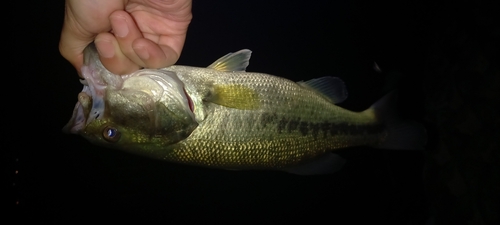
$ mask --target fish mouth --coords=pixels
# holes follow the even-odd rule
[[[68,123],[63,127],[63,132],[68,133],[77,134],[84,130],[85,126],[94,120],[102,117],[104,113],[104,105],[103,94],[99,94],[95,89],[84,80],[80,81],[84,86],[82,90],[78,95],[78,100],[74,108],[72,116]]]
[[[77,102],[74,108],[72,117],[71,118],[69,122],[64,126],[62,130],[65,133],[79,134],[79,131],[83,130],[85,125],[85,119],[81,103]]]
[[[83,90],[78,95],[78,100],[73,111],[73,114],[70,120],[63,128],[64,132],[77,134],[84,130],[86,125],[87,125],[91,122],[104,116],[105,104],[104,97],[107,87],[119,88],[123,82],[121,76],[113,74],[104,67],[100,61],[95,45],[93,43],[84,48],[84,64],[81,68],[81,73],[84,79],[79,81],[83,84]]]
[[[77,134],[82,130],[84,129],[89,113],[89,107],[90,103],[92,100],[90,91],[88,86],[84,86],[83,90],[78,94],[78,100],[74,108],[72,116],[68,123],[63,127],[63,132],[68,133]]]
[[[94,120],[102,118],[104,115],[105,106],[104,99],[104,95],[105,89],[108,85],[99,77],[95,75],[97,75],[96,71],[92,70],[89,66],[82,66],[82,73],[85,79],[80,81],[83,85],[83,89],[78,95],[78,101],[75,106],[73,112],[72,116],[68,123],[63,127],[63,132],[67,133],[78,134],[85,129],[85,126]]]

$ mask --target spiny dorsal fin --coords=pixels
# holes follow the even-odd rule
[[[216,70],[228,72],[245,72],[246,68],[249,64],[249,62],[251,55],[251,51],[247,49],[244,49],[233,53],[229,53],[222,57],[217,60],[210,65],[208,67]]]
[[[341,79],[336,77],[327,76],[313,79],[306,81],[302,81],[296,82],[300,85],[304,87],[309,88],[321,94],[332,101],[335,104],[341,103],[347,98],[348,94],[346,87],[344,83]]]
[[[255,109],[259,108],[259,97],[256,91],[250,88],[246,87],[242,85],[234,84],[229,85],[214,85],[213,90],[213,95],[205,100],[216,104],[232,108],[248,110]]]

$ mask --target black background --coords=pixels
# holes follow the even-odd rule
[[[6,118],[7,127],[14,127],[6,138],[7,162],[8,207],[15,209],[17,221],[34,221],[38,224],[86,224],[100,222],[152,224],[220,223],[241,224],[315,224],[320,223],[353,224],[361,222],[397,224],[424,224],[433,215],[429,197],[424,188],[424,172],[425,151],[395,151],[367,148],[351,148],[338,151],[349,161],[341,171],[331,175],[313,176],[297,176],[282,172],[262,171],[229,171],[185,166],[148,159],[118,151],[96,147],[76,135],[62,134],[61,129],[69,119],[81,87],[75,69],[58,53],[58,42],[64,14],[64,1],[54,1],[31,1],[14,6],[13,33],[14,44],[6,44],[7,52],[14,52],[7,66],[14,74],[7,96],[16,106],[3,111],[14,114]],[[451,26],[447,21],[450,16],[475,18],[474,9],[479,8],[464,1],[408,1],[394,2],[342,0],[330,1],[314,1],[254,0],[250,1],[218,0],[207,1],[193,0],[193,18],[182,55],[177,64],[203,67],[229,52],[247,48],[253,51],[248,71],[269,73],[296,81],[325,76],[337,76],[345,81],[350,97],[339,106],[358,111],[364,110],[391,89],[398,88],[400,92],[399,110],[402,116],[419,121],[428,126],[430,146],[435,145],[436,137],[431,125],[425,119],[425,97],[422,85],[432,50],[440,40],[442,31]],[[384,73],[377,73],[373,68],[375,61]],[[457,13],[455,9],[470,13]]]

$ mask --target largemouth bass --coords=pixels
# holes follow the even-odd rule
[[[322,77],[307,81],[295,82],[279,77],[263,73],[245,72],[252,51],[243,50],[223,56],[206,68],[175,65],[160,69],[143,69],[124,76],[115,75],[106,70],[100,62],[95,46],[91,44],[84,51],[84,65],[81,69],[84,87],[80,94],[71,119],[63,131],[78,134],[95,144],[118,149],[166,161],[202,166],[237,170],[242,169],[258,169],[281,170],[297,174],[322,174],[337,170],[343,165],[344,159],[330,152],[336,149],[361,145],[392,149],[422,149],[425,142],[425,130],[420,124],[397,120],[387,105],[394,101],[395,94],[387,95],[363,112],[352,112],[336,105],[347,97],[346,85],[337,77]]]

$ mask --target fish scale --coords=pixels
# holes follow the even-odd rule
[[[336,105],[348,96],[341,79],[330,77],[317,78],[307,81],[295,82],[279,77],[263,73],[245,72],[251,51],[243,50],[225,55],[206,68],[175,65],[160,69],[143,69],[128,75],[120,76],[109,72],[101,64],[95,47],[92,43],[84,51],[84,65],[82,75],[85,80],[71,119],[64,128],[66,132],[78,134],[95,144],[171,162],[227,169],[262,169],[281,170],[302,175],[327,173],[337,170],[344,162],[330,152],[335,149],[363,145],[383,148],[422,149],[425,142],[425,129],[418,125],[394,119],[387,105],[394,101],[394,94],[387,95],[363,112],[352,112]]]
[[[223,85],[239,84],[254,90],[258,95],[260,106],[258,110],[244,110],[225,107],[215,104],[210,104],[210,114],[187,139],[171,146],[172,152],[163,158],[174,162],[179,156],[181,161],[199,165],[236,169],[259,168],[263,167],[278,168],[294,165],[322,154],[330,150],[356,145],[365,145],[374,144],[382,139],[383,133],[371,133],[362,137],[346,135],[330,135],[331,131],[318,131],[315,136],[311,125],[307,124],[316,124],[328,122],[335,125],[335,121],[343,121],[343,123],[362,124],[373,122],[373,126],[378,126],[373,119],[363,114],[348,111],[332,104],[329,100],[317,95],[314,91],[306,89],[294,82],[258,73],[233,74],[213,72],[215,83]],[[295,129],[279,129],[279,126],[290,127],[290,122],[296,119],[297,124]],[[305,124],[307,132],[302,132],[298,129],[300,123]]]

